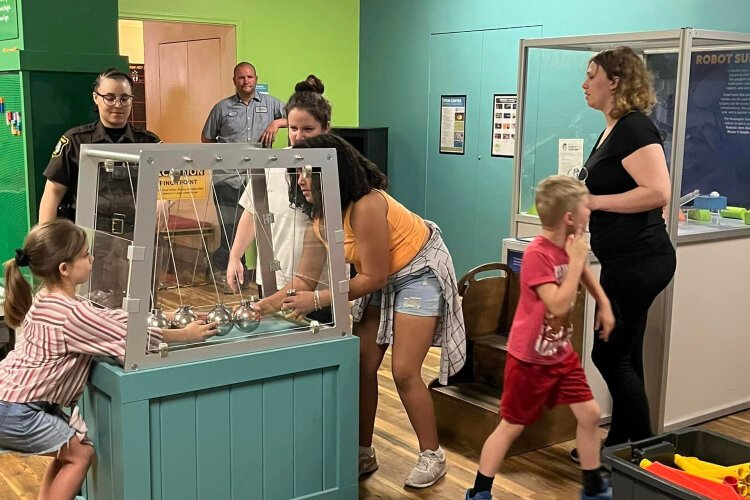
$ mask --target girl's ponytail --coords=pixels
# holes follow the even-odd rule
[[[31,285],[22,274],[20,268],[28,266],[35,278],[48,287],[60,282],[59,264],[66,262],[72,262],[81,251],[86,243],[86,235],[84,230],[68,220],[59,218],[33,227],[25,239],[23,249],[18,249],[14,258],[5,262],[5,283],[6,293],[4,309],[7,324],[14,328],[19,327],[32,304],[33,291]]]
[[[32,290],[31,286],[20,271],[19,260],[23,261],[17,257],[4,262],[5,290],[4,313],[8,325],[13,328],[19,327],[32,304]],[[17,255],[21,252],[17,250]]]

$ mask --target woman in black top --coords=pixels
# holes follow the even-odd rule
[[[601,283],[611,302],[616,319],[616,325],[607,342],[595,337],[592,358],[607,384],[613,400],[611,427],[605,445],[609,446],[652,436],[643,372],[643,342],[649,308],[656,297],[672,279],[676,264],[675,251],[668,236],[661,209],[668,203],[671,191],[667,165],[660,134],[647,115],[655,101],[650,75],[640,57],[627,46],[601,52],[589,61],[583,88],[587,104],[603,113],[606,125],[587,161],[582,175],[590,192],[590,217],[591,248],[601,264]]]

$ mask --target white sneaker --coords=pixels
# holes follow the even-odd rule
[[[371,456],[369,453],[360,451],[359,456],[359,476],[369,474],[375,471],[379,468],[379,465],[376,457],[374,448],[371,448]]]
[[[419,488],[425,488],[434,484],[442,477],[446,474],[446,461],[445,454],[442,448],[438,447],[436,451],[427,450],[419,453],[417,463],[405,480],[405,485],[410,487]]]

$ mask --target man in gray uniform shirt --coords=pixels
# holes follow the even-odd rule
[[[279,128],[287,128],[287,122],[283,102],[267,94],[260,94],[256,91],[257,75],[255,67],[247,62],[241,62],[235,66],[233,80],[237,93],[220,101],[211,110],[204,126],[201,139],[202,143],[260,143],[264,148],[272,146]],[[225,175],[217,174],[214,178],[215,190],[223,222],[220,247],[214,253],[212,257],[215,278],[225,284],[230,247],[234,237],[235,227],[243,210],[238,203],[243,190],[242,181],[237,175]],[[252,281],[245,278],[245,283]]]
[[[284,111],[284,103],[278,99],[267,94],[260,94],[256,92],[257,77],[255,66],[247,62],[241,62],[235,66],[233,80],[237,93],[217,103],[210,112],[203,129],[201,141],[205,143],[219,142],[230,143],[260,143],[265,147],[271,147],[279,128],[287,127],[286,115]]]

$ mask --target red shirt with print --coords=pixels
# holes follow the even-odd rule
[[[548,283],[561,284],[567,272],[569,259],[564,249],[556,245],[543,236],[537,236],[524,252],[520,276],[520,298],[509,336],[507,350],[513,356],[525,362],[541,364],[557,364],[574,352],[569,340],[572,332],[570,317],[570,311],[563,317],[556,317],[549,312],[536,291],[536,287]]]

